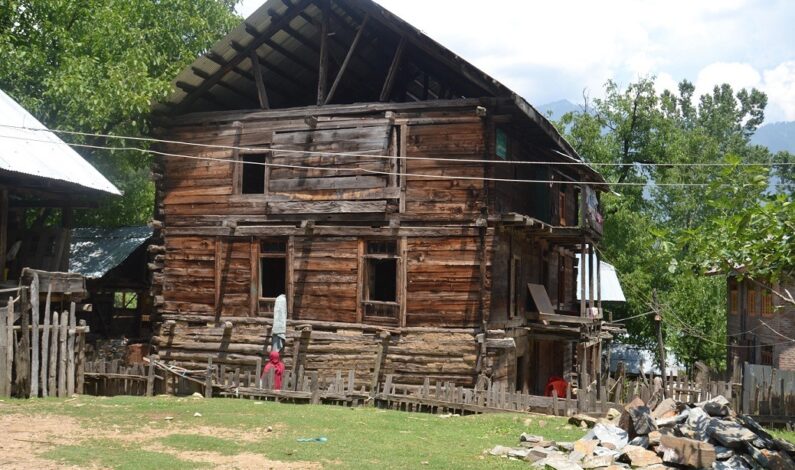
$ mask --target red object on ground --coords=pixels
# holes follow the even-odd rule
[[[548,380],[545,390],[545,396],[553,396],[553,390],[557,392],[557,397],[565,397],[569,385],[567,381],[561,377],[555,376],[551,376]]]
[[[273,388],[280,391],[282,384],[282,378],[285,368],[284,363],[280,360],[280,356],[278,351],[270,351],[269,361],[264,367],[262,373],[263,376],[268,373],[272,369],[274,369],[274,381]]]

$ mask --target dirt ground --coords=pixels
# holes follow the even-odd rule
[[[38,457],[44,452],[57,446],[74,444],[82,440],[95,438],[116,439],[122,442],[141,442],[151,438],[152,432],[144,427],[136,432],[121,432],[117,429],[89,428],[83,426],[75,419],[63,416],[47,415],[4,414],[0,404],[0,432],[4,435],[0,440],[0,469],[41,469],[45,470],[86,468],[61,464]],[[260,454],[246,453],[234,455],[224,455],[213,452],[185,452],[154,444],[145,444],[141,449],[170,454],[183,460],[210,464],[214,468],[228,470],[280,469],[297,470],[314,470],[322,468],[320,464],[301,462],[285,462],[269,460]],[[209,436],[222,434],[243,441],[251,441],[264,438],[268,435],[265,429],[245,433],[232,429],[222,429],[209,427],[189,428],[175,426],[169,431],[158,430],[158,435],[167,436],[171,434],[186,433]]]

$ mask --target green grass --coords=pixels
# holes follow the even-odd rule
[[[429,414],[400,412],[366,408],[280,404],[270,402],[258,404],[251,400],[118,397],[111,398],[82,397],[72,400],[45,399],[7,402],[2,412],[34,415],[39,413],[70,416],[78,420],[84,430],[97,430],[96,435],[71,445],[51,448],[42,457],[82,466],[94,465],[122,469],[201,468],[203,463],[179,458],[168,452],[213,452],[227,456],[242,453],[260,454],[271,460],[319,462],[326,468],[526,468],[526,463],[482,455],[483,451],[497,445],[514,445],[521,432],[539,434],[549,439],[571,441],[580,437],[583,431],[566,425],[565,419],[538,415],[500,414],[444,418]],[[147,437],[135,442],[113,438],[128,432],[140,432],[145,427]],[[299,443],[297,438],[327,436],[327,443]],[[273,433],[263,432],[268,425],[273,427]],[[524,421],[529,418],[532,422],[526,426]],[[153,450],[139,451],[140,447]],[[202,417],[193,417],[197,411]]]

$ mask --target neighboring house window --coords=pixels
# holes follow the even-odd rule
[[[240,172],[241,176],[241,194],[264,194],[266,189],[265,186],[266,154],[255,154],[243,155]]]
[[[114,305],[113,305],[115,309],[132,310],[136,310],[138,306],[138,295],[136,292],[124,291],[118,291],[114,293]]]
[[[761,345],[761,351],[760,364],[764,365],[773,366],[773,357],[774,347],[771,345]]]
[[[269,299],[274,299],[282,294],[287,294],[286,290],[287,282],[287,258],[286,241],[282,239],[267,239],[260,241],[259,259],[260,294],[260,298]]]
[[[372,240],[366,242],[366,246],[363,263],[364,270],[362,292],[362,298],[365,316],[398,318],[397,288],[399,256],[397,250],[397,240]]]
[[[764,290],[761,295],[762,304],[761,308],[761,312],[763,316],[772,316],[774,312],[773,301],[773,296],[771,292]]]
[[[752,289],[747,290],[746,304],[747,314],[750,316],[756,316],[758,313],[756,302],[756,291]]]
[[[730,314],[735,314],[735,315],[739,313],[739,290],[737,285],[733,285],[730,290],[729,295],[729,310]]]

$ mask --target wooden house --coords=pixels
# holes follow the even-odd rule
[[[795,306],[773,292],[795,292],[795,279],[791,276],[786,276],[774,285],[731,273],[727,278],[727,337],[729,346],[727,352],[728,360],[727,364],[731,367],[745,363],[765,365],[784,370],[795,370],[795,341],[789,339],[795,337]]]
[[[265,353],[274,298],[283,292],[288,298],[288,359],[326,375],[356,367],[357,380],[369,381],[373,371],[395,374],[395,381],[421,384],[425,377],[471,385],[483,376],[521,390],[542,392],[548,377],[573,372],[599,376],[602,332],[598,297],[576,299],[575,253],[591,253],[602,232],[597,193],[605,188],[603,178],[583,161],[546,118],[515,93],[370,0],[271,0],[178,76],[172,97],[155,107],[160,156],[155,166],[157,209],[153,269],[155,303],[163,325],[154,339],[161,358],[195,366],[211,361],[235,367],[250,367]]]

